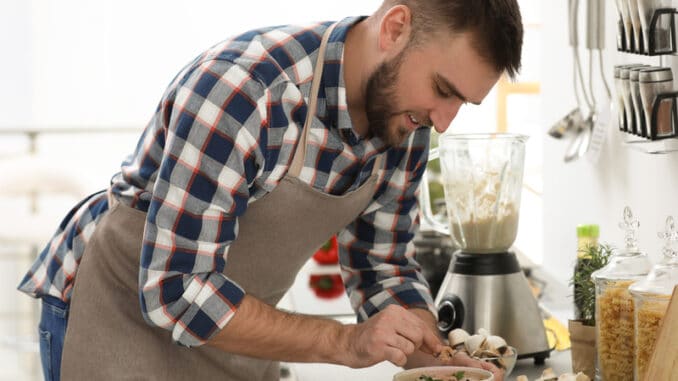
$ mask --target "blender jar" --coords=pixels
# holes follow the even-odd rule
[[[634,352],[632,344],[634,340],[634,316],[633,301],[628,289],[631,284],[647,275],[651,268],[651,264],[646,254],[638,250],[636,237],[639,221],[633,217],[630,207],[625,207],[623,219],[619,226],[626,231],[625,248],[611,257],[607,265],[592,274],[596,292],[596,335],[597,347],[596,380],[607,380],[612,381],[633,380],[633,364]]]
[[[440,155],[442,175],[451,236],[461,251],[468,253],[499,253],[506,252],[516,239],[525,154],[525,143],[528,137],[524,135],[500,133],[498,134],[452,134],[440,136]]]
[[[638,381],[643,379],[650,361],[655,346],[661,323],[667,311],[669,302],[674,288],[678,283],[678,251],[675,246],[678,241],[678,234],[672,217],[668,217],[666,223],[666,231],[659,234],[660,238],[666,239],[666,243],[663,250],[663,258],[661,262],[654,266],[646,277],[630,286],[629,290],[634,300],[634,330],[635,336],[634,379]]]

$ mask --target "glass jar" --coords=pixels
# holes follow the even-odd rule
[[[610,259],[607,265],[593,273],[591,277],[595,284],[596,296],[596,335],[597,347],[596,380],[617,381],[633,381],[634,335],[634,316],[633,301],[628,289],[631,284],[645,277],[651,269],[651,264],[647,255],[638,249],[636,236],[639,225],[638,220],[633,218],[631,209],[627,206],[624,210],[624,219],[619,226],[626,231],[625,248],[616,252]]]
[[[667,67],[655,67],[653,68],[644,68],[639,71],[638,80],[642,106],[645,117],[645,133],[644,137],[652,139],[658,137],[669,136],[673,134],[673,127],[671,121],[671,111],[673,99],[666,99],[661,102],[658,107],[658,114],[654,126],[652,115],[655,101],[660,94],[671,92],[673,88],[673,80],[671,68]]]
[[[667,311],[669,302],[674,288],[678,283],[678,251],[676,247],[678,240],[678,234],[672,217],[668,217],[666,223],[666,231],[659,234],[660,238],[665,239],[666,243],[663,249],[663,257],[660,263],[654,266],[646,277],[630,286],[629,290],[633,297],[635,316],[634,331],[635,337],[634,380],[638,381],[643,380],[656,343],[657,337],[661,323]]]

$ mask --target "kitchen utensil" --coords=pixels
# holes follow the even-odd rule
[[[672,133],[671,120],[671,108],[672,104],[671,100],[667,100],[661,103],[658,109],[657,119],[653,127],[652,115],[654,104],[659,94],[670,92],[673,88],[673,80],[671,68],[665,67],[658,67],[656,68],[644,68],[639,71],[639,88],[642,106],[645,117],[646,133],[645,137],[649,138],[653,138],[652,131],[659,136]]]
[[[594,51],[598,51],[598,59],[600,66],[601,79],[605,87],[608,101],[600,103],[605,116],[609,115],[611,104],[611,93],[603,72],[603,63],[602,50],[604,46],[604,32],[600,25],[604,19],[604,2],[591,0],[587,1],[586,46],[589,53],[589,71],[588,92],[584,83],[578,49],[578,28],[577,24],[578,0],[569,0],[569,19],[570,41],[573,51],[574,87],[578,108],[581,109],[581,103],[578,90],[578,83],[589,110],[588,116],[572,129],[575,133],[566,150],[564,157],[564,162],[571,162],[582,157],[589,151],[595,130],[595,143],[594,148],[588,156],[591,162],[596,162],[605,140],[609,121],[608,117],[598,118],[599,111],[593,87],[593,71]],[[553,130],[557,134],[556,124],[549,132],[554,137]]]
[[[414,368],[400,372],[394,375],[393,381],[423,381],[422,376],[427,376],[433,379],[441,379],[445,380],[450,379],[455,379],[451,377],[456,374],[461,374],[458,372],[463,372],[463,377],[467,378],[471,381],[493,381],[494,378],[491,372],[482,369],[466,367],[448,366],[432,366],[428,367]]]
[[[518,358],[534,357],[536,363],[543,363],[550,353],[540,309],[514,253],[509,250],[516,237],[524,166],[526,136],[514,134],[499,133],[495,134],[451,134],[441,136],[439,150],[450,235],[460,250],[455,253],[436,298],[439,316],[439,328],[444,334],[455,328],[462,328],[468,332],[477,332],[481,327],[502,337],[517,350]]]
[[[575,108],[558,121],[550,128],[548,132],[551,137],[559,139],[566,137],[570,137],[576,135],[580,126],[583,121],[583,117],[581,111],[579,107]]]
[[[564,157],[564,161],[567,163],[571,162],[584,156],[588,150],[591,141],[592,131],[595,120],[595,114],[591,113],[584,122],[581,123],[578,127],[577,134],[567,147]]]

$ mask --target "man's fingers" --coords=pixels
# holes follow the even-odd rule
[[[415,344],[407,338],[399,335],[394,335],[391,339],[389,346],[393,347],[408,355],[412,354],[417,348]]]
[[[407,357],[405,353],[398,349],[394,347],[387,347],[385,351],[386,360],[392,363],[397,366],[404,367],[407,361]]]
[[[442,342],[437,334],[428,329],[423,329],[423,339],[422,344],[419,348],[421,351],[430,354],[437,354],[441,352],[443,348]]]

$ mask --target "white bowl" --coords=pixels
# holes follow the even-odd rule
[[[430,367],[425,367],[409,369],[398,373],[393,376],[393,381],[422,381],[418,378],[421,376],[429,376],[435,378],[439,378],[445,381],[457,381],[451,376],[458,372],[464,372],[464,380],[477,381],[493,381],[494,379],[492,373],[483,369],[453,366],[434,366]]]

